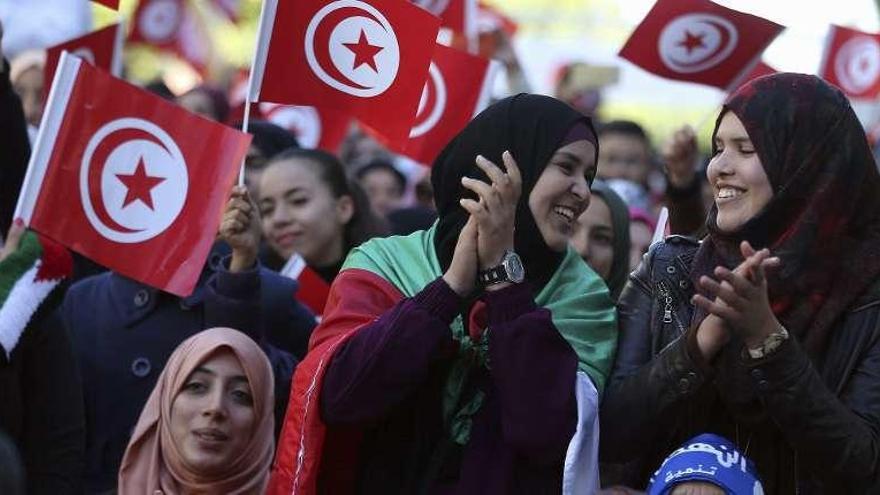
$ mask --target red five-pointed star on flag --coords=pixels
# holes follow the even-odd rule
[[[127,189],[127,193],[122,206],[124,208],[133,202],[139,200],[152,210],[154,209],[152,199],[151,190],[166,179],[162,177],[147,176],[143,157],[141,157],[133,174],[128,175],[120,174],[116,174],[117,178],[124,184]]]
[[[369,65],[375,72],[379,72],[375,60],[375,55],[384,49],[382,46],[370,45],[364,30],[361,30],[360,36],[357,43],[344,43],[345,46],[355,54],[355,58],[353,70],[365,64]]]
[[[699,47],[705,47],[703,39],[706,35],[705,33],[701,33],[697,35],[692,34],[689,30],[686,30],[684,39],[678,43],[678,47],[679,46],[685,47],[689,56],[693,50]]]

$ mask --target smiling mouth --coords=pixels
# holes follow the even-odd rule
[[[733,187],[723,187],[718,190],[716,196],[716,200],[720,201],[724,201],[736,199],[745,194],[745,190]]]
[[[560,216],[565,219],[565,221],[569,223],[573,222],[576,213],[574,209],[570,207],[564,206],[555,206],[553,209],[554,213],[558,214]]]

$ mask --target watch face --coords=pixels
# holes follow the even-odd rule
[[[516,253],[510,252],[504,259],[504,265],[511,282],[518,283],[522,282],[524,279],[524,268],[519,257]]]

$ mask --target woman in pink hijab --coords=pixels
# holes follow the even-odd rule
[[[213,328],[199,333],[184,341],[172,354],[144,408],[127,449],[120,469],[118,487],[120,494],[180,494],[195,493],[262,494],[265,490],[274,449],[272,410],[274,402],[272,369],[263,352],[255,342],[243,333],[227,328]]]

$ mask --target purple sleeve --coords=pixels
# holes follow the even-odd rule
[[[401,300],[372,323],[359,330],[335,352],[325,374],[321,394],[322,419],[328,424],[355,423],[377,419],[384,416],[427,379],[430,365],[437,360],[451,355],[455,350],[450,325],[460,309],[460,297],[439,277],[414,297]]]
[[[487,293],[490,369],[501,407],[502,433],[506,442],[521,454],[535,462],[544,463],[556,463],[562,460],[576,428],[577,414],[575,383],[578,363],[576,354],[555,327],[549,310],[536,306],[528,284],[517,284],[497,291]]]

